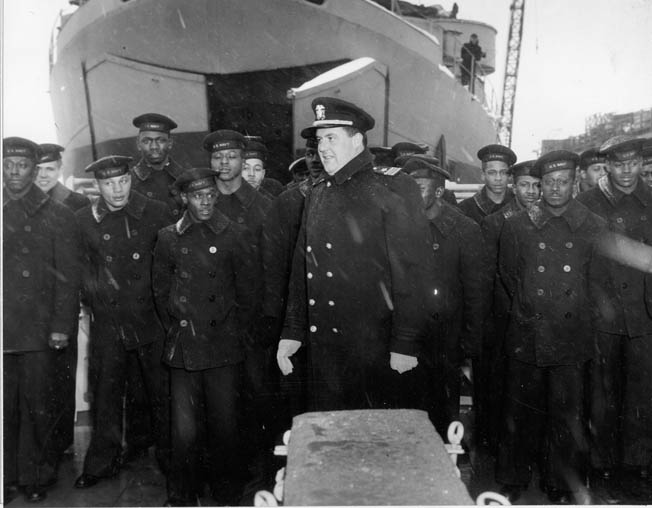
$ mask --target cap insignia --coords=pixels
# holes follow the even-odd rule
[[[326,109],[323,105],[319,104],[315,106],[315,112],[316,120],[325,120],[326,118]]]

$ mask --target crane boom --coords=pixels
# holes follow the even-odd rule
[[[523,27],[525,0],[513,0],[511,5],[510,26],[506,59],[505,72],[501,111],[501,118],[498,136],[501,143],[506,146],[511,146],[512,128],[518,72]]]

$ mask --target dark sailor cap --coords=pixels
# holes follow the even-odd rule
[[[305,157],[300,157],[302,158],[297,159],[291,163],[288,169],[292,173],[305,173],[309,171],[309,169],[306,162]]]
[[[508,173],[513,176],[514,180],[522,176],[531,176],[537,178],[541,177],[532,174],[532,170],[537,160],[528,160],[513,165],[509,169]]]
[[[19,137],[8,137],[3,139],[3,157],[21,156],[36,160],[39,153],[39,146],[34,142],[28,139]]]
[[[61,152],[65,151],[62,146],[55,144],[45,143],[47,144],[40,144],[39,146],[37,163],[39,164],[61,160]]]
[[[566,150],[555,150],[543,155],[537,159],[530,173],[530,175],[537,178],[541,178],[546,174],[560,170],[575,170],[579,162],[579,155],[573,152]]]
[[[406,173],[414,178],[427,178],[437,180],[441,180],[450,179],[450,174],[445,170],[434,164],[431,164],[422,159],[414,157],[412,157],[407,160],[402,169]]]
[[[647,165],[652,164],[652,139],[647,139],[644,143],[641,153],[643,160],[643,165]]]
[[[129,165],[134,159],[131,157],[116,155],[110,155],[101,158],[87,166],[84,171],[87,172],[93,172],[96,179],[106,179],[123,175],[129,173]]]
[[[364,133],[373,128],[375,124],[374,118],[361,108],[352,103],[338,98],[328,97],[318,97],[312,101],[311,106],[315,115],[315,119],[312,124],[311,129],[338,127],[353,127]],[[304,132],[309,129],[303,129],[302,137]]]
[[[394,160],[392,148],[391,147],[377,146],[370,146],[369,150],[374,157],[374,166],[388,167],[393,165],[393,160]]]
[[[305,147],[308,148],[314,149],[318,149],[318,142],[315,136],[313,135],[311,136],[306,136],[308,137],[302,136],[306,139]],[[314,130],[312,132],[314,135]],[[302,134],[303,136],[303,131],[302,130]]]
[[[262,142],[250,140],[247,140],[245,148],[243,154],[243,159],[259,159],[265,162],[267,155],[267,148]]]
[[[215,178],[216,174],[213,170],[206,168],[191,168],[182,172],[180,176],[175,181],[174,185],[180,192],[185,193],[192,192],[209,187],[217,186]]]
[[[146,131],[153,131],[169,133],[169,132],[177,127],[177,123],[168,117],[157,113],[145,113],[134,118],[132,122],[134,126],[138,128],[139,132]]]
[[[402,156],[416,154],[424,154],[428,151],[428,146],[426,145],[409,142],[399,142],[394,144],[391,149],[395,158]]]
[[[586,170],[590,165],[596,164],[605,163],[606,159],[604,155],[599,153],[599,148],[590,148],[580,153],[580,159],[579,164],[580,168]]]
[[[608,139],[600,146],[599,153],[606,156],[610,159],[618,160],[622,161],[632,159],[640,154],[644,140],[641,138],[634,138],[630,136],[623,135],[619,135]]]
[[[227,129],[222,129],[210,133],[203,139],[203,148],[210,153],[227,149],[244,149],[246,145],[245,137],[241,134],[239,132]]]
[[[440,167],[440,161],[438,157],[432,155],[422,154],[413,154],[411,155],[405,155],[398,157],[394,160],[394,165],[401,167],[406,163],[409,159],[414,158],[424,161],[428,163]]]
[[[505,146],[497,144],[491,144],[481,148],[477,153],[477,157],[484,163],[492,161],[500,161],[504,162],[509,166],[513,165],[517,159],[516,154],[509,148]]]

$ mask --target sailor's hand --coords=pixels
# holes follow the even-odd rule
[[[394,370],[401,374],[408,371],[414,369],[418,364],[418,359],[415,357],[393,352],[390,352],[390,367]]]
[[[282,373],[287,376],[289,374],[293,371],[293,365],[289,358],[291,356],[298,351],[301,346],[301,342],[295,340],[283,339],[279,341],[277,352],[277,363]]]
[[[68,339],[68,335],[62,333],[54,332],[50,334],[48,344],[51,349],[60,350],[65,349],[68,345],[69,341]]]

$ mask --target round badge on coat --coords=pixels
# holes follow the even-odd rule
[[[209,251],[211,254],[215,254],[217,252],[217,248],[214,246],[210,246]]]

